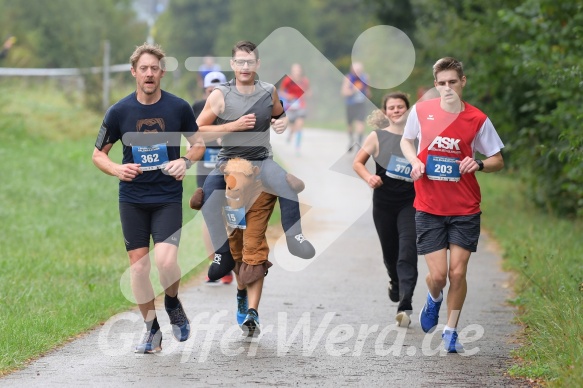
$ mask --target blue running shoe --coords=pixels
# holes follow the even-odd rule
[[[141,341],[136,347],[134,351],[136,353],[145,354],[149,354],[159,352],[162,350],[161,344],[162,342],[162,334],[161,330],[157,330],[154,332],[147,330],[143,337]]]
[[[428,291],[426,303],[421,311],[419,316],[419,320],[422,330],[426,333],[433,332],[438,323],[439,315],[439,310],[442,302],[434,302]],[[441,290],[440,295],[443,299],[443,293]]]
[[[245,320],[246,317],[248,312],[248,298],[246,294],[244,297],[237,295],[237,311],[236,315],[238,324],[241,326]]]
[[[458,335],[456,331],[445,330],[443,334],[442,333],[442,337],[444,344],[444,349],[449,353],[463,353],[464,351],[462,344],[458,342]]]
[[[257,337],[260,333],[260,327],[258,315],[257,311],[254,309],[249,309],[244,321],[241,327],[247,337]]]
[[[185,341],[189,338],[190,334],[190,326],[189,321],[187,317],[180,301],[179,301],[177,307],[173,309],[165,308],[169,316],[173,334],[176,340],[181,342]]]

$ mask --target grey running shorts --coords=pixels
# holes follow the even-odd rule
[[[359,103],[348,105],[346,107],[347,123],[350,124],[355,121],[359,121],[364,122],[367,113],[366,106],[364,102]]]
[[[420,211],[416,211],[415,217],[417,237],[417,244],[418,254],[422,255],[431,253],[445,248],[449,248],[449,244],[455,244],[471,252],[476,252],[480,233],[480,224],[481,212],[472,215],[458,216],[442,216],[434,215]]]
[[[286,115],[288,119],[289,123],[293,123],[299,118],[305,118],[306,116],[306,109],[290,109],[286,111]]]

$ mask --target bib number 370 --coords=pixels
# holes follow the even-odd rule
[[[386,169],[386,175],[392,178],[401,180],[409,182],[413,181],[410,175],[412,167],[405,158],[395,155],[391,155],[389,163]]]

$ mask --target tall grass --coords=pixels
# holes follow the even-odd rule
[[[523,185],[510,176],[479,174],[483,195],[484,226],[492,232],[502,248],[506,267],[517,274],[516,289],[517,297],[511,302],[519,307],[520,315],[517,320],[524,326],[523,346],[515,353],[517,362],[510,370],[511,374],[547,381],[552,386],[583,386],[583,222],[575,219],[561,219],[535,208],[527,201]]]

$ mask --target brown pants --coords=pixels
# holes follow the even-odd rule
[[[264,276],[267,270],[272,264],[268,261],[269,247],[266,236],[266,232],[269,219],[273,211],[277,197],[263,191],[247,211],[246,216],[246,229],[234,229],[228,238],[231,252],[236,263],[235,271],[239,276],[239,281],[244,284],[249,284],[259,279]]]

